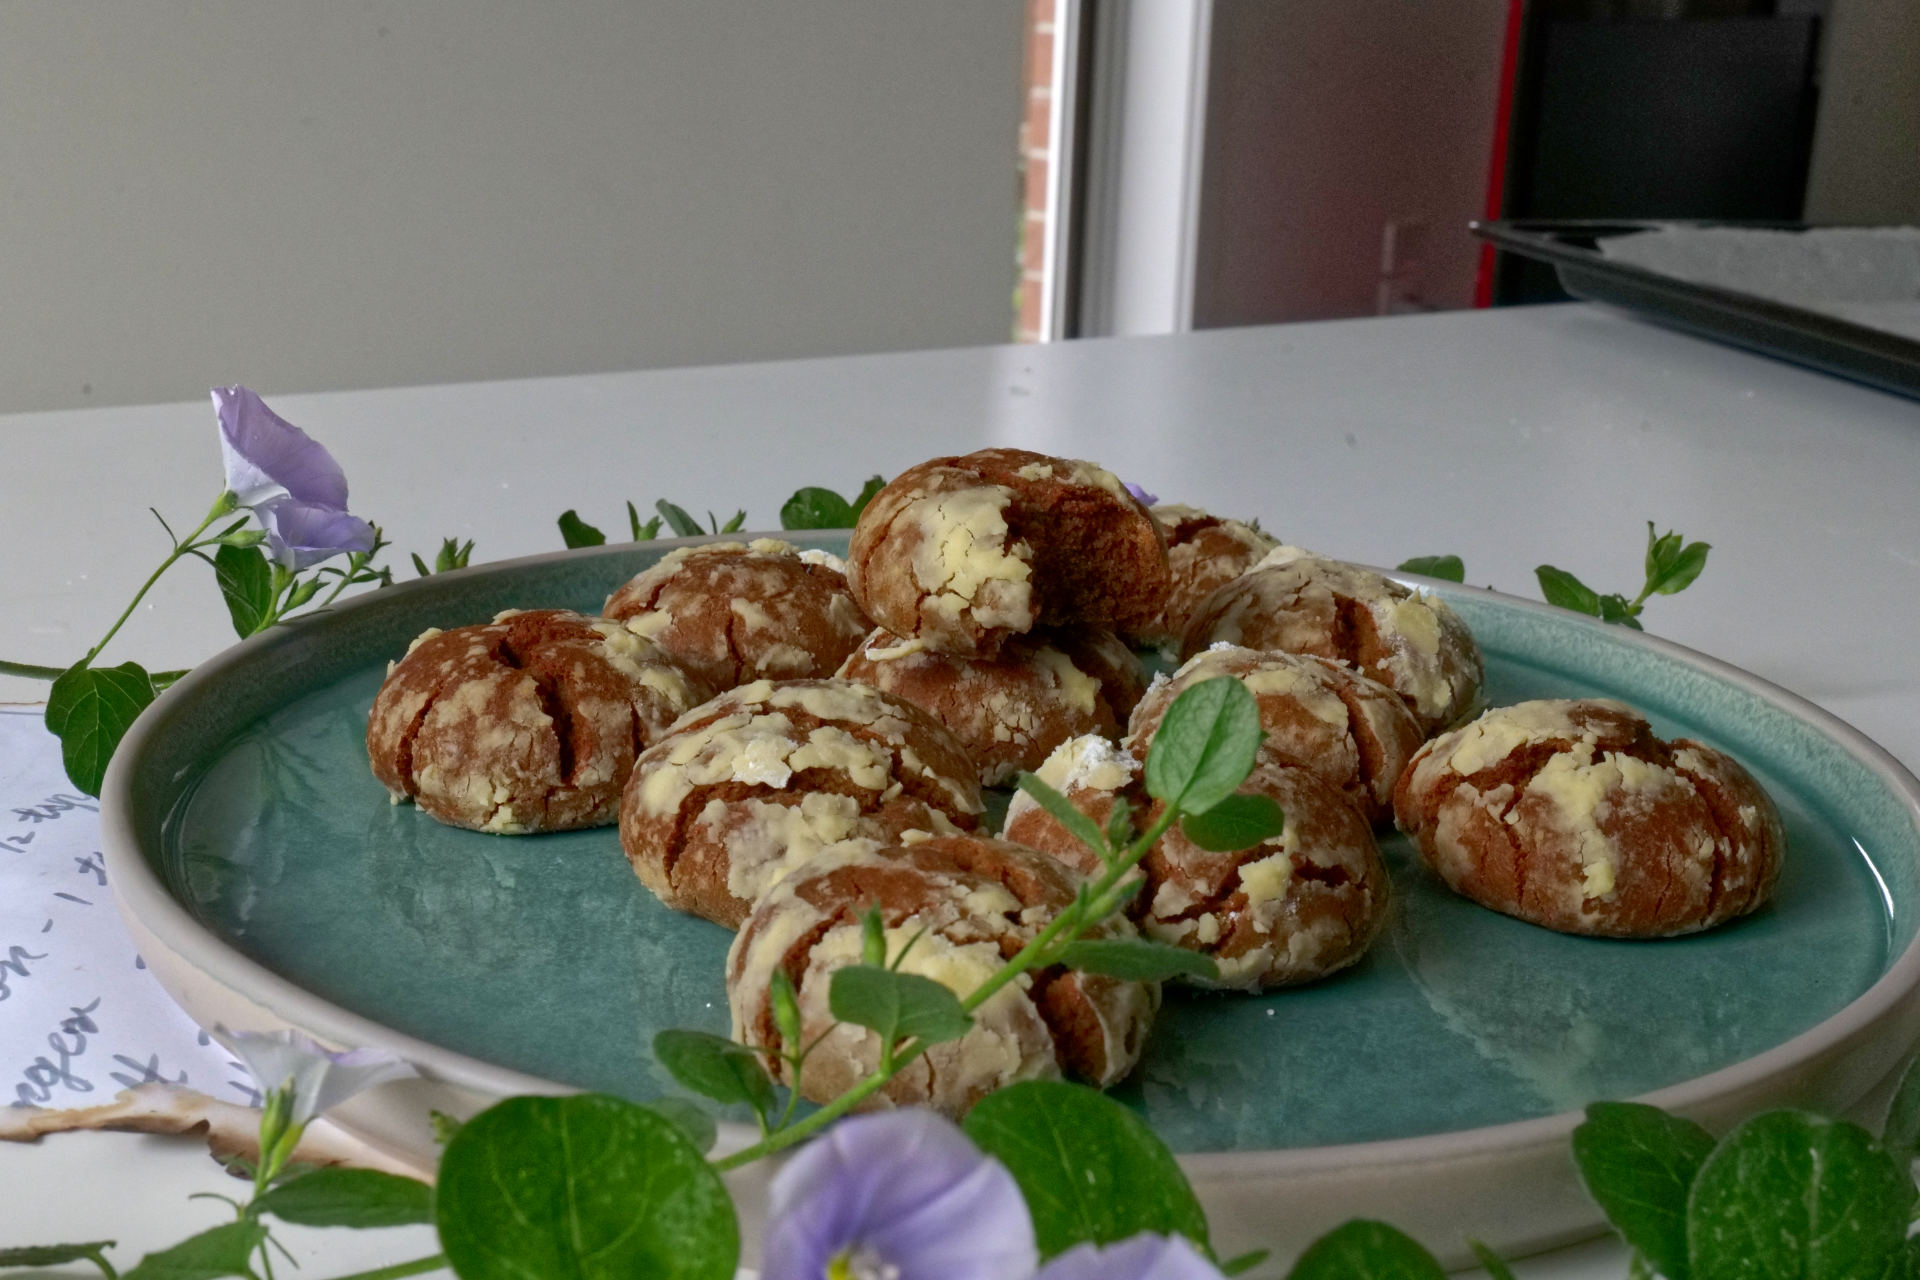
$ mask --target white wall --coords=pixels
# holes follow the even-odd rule
[[[1368,315],[1378,311],[1383,232],[1388,222],[1418,225],[1401,240],[1399,294],[1433,308],[1471,306],[1480,248],[1465,226],[1484,212],[1508,0],[1215,0],[1193,317],[1197,327]]]
[[[1012,327],[1021,7],[1019,0],[665,0],[539,3],[502,0],[5,0],[0,26],[0,411],[198,398],[210,384],[243,381],[269,391],[306,391],[1006,341]]]

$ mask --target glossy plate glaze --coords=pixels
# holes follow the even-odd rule
[[[1171,994],[1139,1072],[1116,1091],[1186,1157],[1226,1245],[1292,1243],[1355,1212],[1385,1215],[1451,1253],[1467,1233],[1514,1249],[1556,1242],[1598,1221],[1571,1180],[1564,1138],[1585,1102],[1647,1095],[1708,1118],[1778,1099],[1844,1107],[1886,1073],[1914,1036],[1915,908],[1920,905],[1920,786],[1883,752],[1792,695],[1672,645],[1528,602],[1435,583],[1472,626],[1488,658],[1488,701],[1602,694],[1643,709],[1661,734],[1699,737],[1738,756],[1776,797],[1786,821],[1791,852],[1772,906],[1709,934],[1648,944],[1559,936],[1481,909],[1443,890],[1396,835],[1384,844],[1398,896],[1389,928],[1359,967],[1316,986],[1267,996]],[[432,1080],[346,1117],[365,1136],[430,1164],[421,1104],[459,1110],[514,1090],[590,1087],[645,1100],[668,1087],[647,1049],[662,1027],[728,1030],[721,971],[730,934],[660,906],[628,870],[613,829],[512,839],[451,829],[389,799],[367,770],[365,716],[390,659],[422,628],[483,621],[503,607],[596,608],[612,588],[676,544],[667,541],[540,557],[404,584],[238,646],[182,680],[144,716],[117,758],[102,801],[115,887],[150,964],[193,1015],[240,1025],[295,1025],[335,1042],[385,1045],[410,1056]],[[844,534],[797,537],[842,551]]]

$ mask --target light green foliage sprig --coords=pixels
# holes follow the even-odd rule
[[[1653,595],[1675,595],[1696,581],[1705,568],[1711,544],[1703,542],[1686,542],[1679,532],[1656,533],[1656,525],[1648,521],[1643,586],[1631,600],[1621,593],[1599,594],[1569,572],[1548,564],[1539,565],[1534,572],[1547,603],[1642,631],[1639,619],[1645,604]],[[1454,582],[1465,582],[1465,567],[1457,554],[1413,557],[1396,566],[1399,570]]]
[[[885,485],[884,478],[876,475],[870,478],[852,501],[831,490],[818,487],[803,487],[790,496],[781,508],[781,526],[783,530],[838,529],[851,528],[871,497]],[[629,500],[626,505],[632,542],[649,541],[659,537],[664,526],[675,536],[696,536],[737,532],[746,526],[747,513],[742,508],[723,524],[709,510],[705,529],[682,508],[662,498],[655,503],[657,514],[643,522],[635,505]],[[606,545],[607,536],[603,530],[586,522],[571,508],[559,515],[557,525],[567,549]]]

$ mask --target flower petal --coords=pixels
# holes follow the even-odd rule
[[[325,448],[270,410],[256,393],[242,386],[212,388],[211,393],[220,427],[227,488],[237,494],[241,505],[251,506],[281,491],[299,501],[343,510],[349,502],[345,474]]]
[[[271,499],[255,506],[254,512],[266,534],[267,548],[272,558],[286,568],[298,571],[343,552],[370,551],[374,544],[374,531],[368,523],[337,508],[307,503],[284,497]]]
[[[362,1091],[386,1080],[417,1075],[413,1066],[381,1050],[363,1049],[334,1053],[299,1032],[288,1030],[270,1033],[236,1032],[216,1025],[210,1034],[244,1062],[264,1093],[289,1084],[293,1093],[291,1123],[296,1126]]]
[[[770,1225],[763,1244],[762,1280],[820,1280],[834,1256],[859,1247],[895,1269],[903,1280],[1005,1280],[1030,1276],[1037,1257],[1030,1218],[1017,1185],[1003,1166],[978,1150],[959,1128],[928,1110],[904,1110],[845,1119],[803,1149],[780,1170],[771,1185]]]
[[[1158,496],[1150,493],[1141,486],[1131,483],[1126,483],[1125,487],[1132,496],[1144,506],[1151,507],[1157,505],[1159,501]]]
[[[1104,1248],[1086,1243],[1059,1255],[1042,1270],[1036,1280],[1222,1280],[1222,1273],[1183,1237],[1143,1233]]]

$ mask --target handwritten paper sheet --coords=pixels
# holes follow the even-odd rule
[[[214,1097],[256,1105],[260,1099],[247,1071],[174,1004],[137,955],[110,895],[100,842],[97,802],[76,792],[63,773],[58,741],[45,730],[40,707],[0,707],[0,1101],[12,1105],[64,1108],[103,1104],[121,1089],[154,1080],[185,1085]]]

